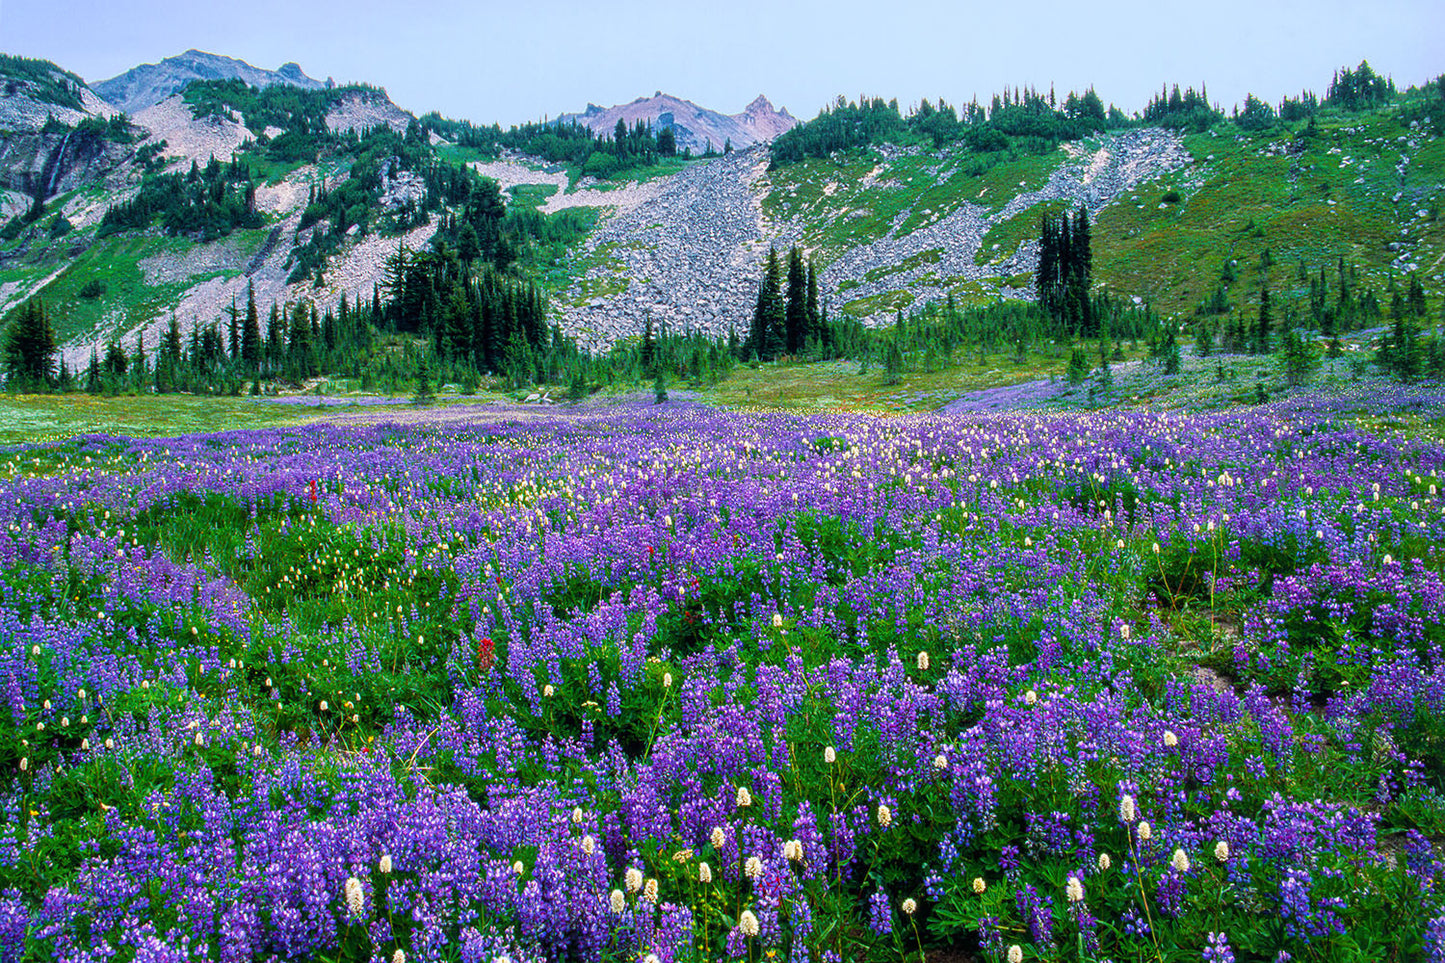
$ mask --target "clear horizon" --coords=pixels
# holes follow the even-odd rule
[[[1206,16],[1134,0],[1089,10],[1074,4],[1045,4],[1028,14],[974,2],[944,6],[905,0],[881,13],[873,4],[804,2],[784,9],[756,0],[692,11],[649,0],[623,0],[607,9],[543,0],[525,9],[497,3],[466,4],[456,0],[420,4],[402,16],[379,0],[323,0],[295,7],[280,0],[256,0],[243,24],[228,19],[228,8],[166,0],[0,0],[0,51],[55,61],[91,83],[197,48],[272,70],[294,60],[310,77],[381,85],[404,109],[503,126],[634,100],[660,90],[724,113],[738,113],[759,94],[804,120],[841,95],[896,97],[905,108],[924,98],[958,104],[1016,87],[1054,88],[1061,96],[1093,86],[1105,102],[1136,113],[1163,84],[1207,85],[1211,99],[1229,110],[1250,92],[1272,104],[1307,89],[1323,94],[1335,69],[1365,60],[1403,88],[1424,83],[1445,70],[1439,38],[1445,31],[1445,9],[1431,0],[1386,0],[1365,10],[1343,2],[1221,2]]]

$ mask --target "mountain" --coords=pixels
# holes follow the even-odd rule
[[[88,118],[107,119],[116,113],[115,108],[98,96],[80,77],[47,61],[0,54],[0,131],[10,133],[39,131],[52,119],[70,127]]]
[[[679,151],[688,147],[696,154],[702,154],[708,146],[720,151],[729,140],[733,148],[740,149],[771,140],[800,123],[786,109],[776,110],[765,96],[760,95],[739,114],[726,115],[659,91],[649,98],[639,98],[631,103],[605,108],[592,104],[581,114],[565,114],[556,119],[558,123],[580,122],[598,134],[611,135],[619,119],[631,126],[640,121],[649,123],[656,129],[672,127]]]
[[[274,72],[254,67],[244,61],[193,49],[180,55],[164,59],[158,63],[141,65],[112,78],[93,84],[92,89],[103,98],[128,114],[134,114],[159,103],[182,90],[193,81],[239,79],[253,86],[266,87],[275,84],[287,84],[305,89],[321,89],[328,83],[308,77],[296,63],[287,63]]]
[[[491,128],[407,114],[375,87],[321,85],[321,90],[202,84],[121,119],[77,77],[46,61],[0,60],[0,314],[40,294],[73,367],[116,338],[129,347],[175,315],[187,331],[219,321],[253,290],[260,306],[370,300],[399,252],[459,251],[463,244],[539,287],[552,321],[590,347],[626,342],[651,322],[713,334],[747,331],[768,246],[800,245],[815,262],[820,301],[833,319],[877,326],[934,303],[974,306],[1034,297],[1040,217],[1085,207],[1091,216],[1094,290],[1186,325],[1253,317],[1266,283],[1281,317],[1314,315],[1322,288],[1377,291],[1382,302],[1413,273],[1423,282],[1433,319],[1445,276],[1445,98],[1432,86],[1359,107],[1318,104],[1289,118],[1231,119],[1219,111],[1177,127],[1148,115],[1046,139],[1001,133],[1016,107],[1001,107],[995,120],[956,121],[951,109],[895,118],[879,138],[836,143],[842,108],[803,126],[762,97],[732,117],[665,94],[563,117],[609,135],[617,123],[671,125],[693,158],[663,157],[600,180],[585,175],[586,159],[533,156]],[[735,151],[711,160],[696,155],[731,140]],[[951,141],[940,117],[966,130]],[[1046,105],[1034,113],[1072,124]]]

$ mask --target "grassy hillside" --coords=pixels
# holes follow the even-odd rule
[[[1292,131],[1250,137],[1228,126],[1185,140],[1198,166],[1144,186],[1099,213],[1095,238],[1096,278],[1117,291],[1142,295],[1166,313],[1184,313],[1212,291],[1228,258],[1256,269],[1240,274],[1238,299],[1253,304],[1265,275],[1258,268],[1266,248],[1275,264],[1268,277],[1272,287],[1298,286],[1298,264],[1315,271],[1340,259],[1358,266],[1371,282],[1382,283],[1405,263],[1417,264],[1430,290],[1439,291],[1445,235],[1439,216],[1445,185],[1445,141],[1401,124],[1396,111],[1324,118],[1313,136],[1302,135],[1303,124]],[[1396,246],[1401,241],[1418,245],[1407,262],[1399,262]],[[1164,200],[1172,190],[1180,195],[1177,203]]]
[[[1267,275],[1272,289],[1297,294],[1309,290],[1298,265],[1316,273],[1343,258],[1376,287],[1415,264],[1432,296],[1445,288],[1445,224],[1439,216],[1445,188],[1445,139],[1409,123],[1399,104],[1371,112],[1320,111],[1313,127],[1302,121],[1253,134],[1226,120],[1207,132],[1181,138],[1191,162],[1176,171],[1138,184],[1095,208],[1094,273],[1096,285],[1150,302],[1165,315],[1186,315],[1220,283],[1226,261],[1234,261],[1230,296],[1235,305],[1254,305],[1266,276],[1259,266],[1266,249],[1273,264]],[[1010,261],[1024,243],[1036,240],[1040,216],[1070,207],[1069,199],[1042,198],[997,218],[1018,196],[1039,191],[1070,157],[1064,147],[1045,155],[1021,155],[983,169],[983,157],[958,144],[936,152],[883,145],[788,165],[768,174],[763,211],[800,240],[825,267],[856,246],[884,237],[905,238],[968,204],[988,224],[974,259],[986,277],[958,286],[958,293],[991,299],[1001,284],[1028,281]],[[856,317],[913,303],[911,285],[938,281],[926,275],[865,299],[849,297],[853,288],[917,266],[902,260],[838,284],[839,308]],[[1067,146],[1084,158],[1109,146],[1107,135]],[[937,260],[937,252],[923,251],[912,258]]]

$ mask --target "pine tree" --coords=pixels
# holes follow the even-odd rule
[[[807,333],[806,340],[816,339],[823,350],[827,351],[826,338],[826,333],[823,327],[819,311],[819,297],[816,266],[814,260],[810,258],[807,265],[807,295],[806,299]]]
[[[640,360],[643,367],[647,369],[651,368],[655,357],[657,345],[651,316],[649,313],[645,319],[645,327],[641,350]]]
[[[1306,382],[1319,366],[1319,355],[1312,341],[1306,339],[1296,330],[1289,330],[1284,335],[1281,346],[1281,360],[1287,382],[1292,387],[1297,387]]]
[[[158,390],[165,391],[173,390],[178,387],[177,382],[181,365],[183,348],[181,332],[178,318],[173,311],[159,349],[160,356],[156,368],[156,378]]]
[[[36,299],[22,304],[7,327],[4,347],[7,379],[11,389],[38,390],[49,387],[58,342],[42,301]]]
[[[429,351],[422,349],[419,359],[416,374],[415,392],[412,399],[413,403],[419,405],[427,405],[435,402],[435,392]]]
[[[1091,232],[1086,208],[1081,205],[1075,216],[1070,247],[1071,260],[1069,278],[1070,286],[1073,292],[1074,312],[1073,323],[1088,336],[1094,332],[1093,320],[1090,315],[1090,304],[1089,297],[1092,279]]]
[[[807,289],[806,276],[802,254],[799,248],[795,246],[789,250],[785,318],[785,336],[787,353],[795,356],[800,354],[805,345],[807,337]]]
[[[782,283],[781,267],[776,248],[772,246],[769,253],[755,309],[748,347],[763,360],[773,360],[786,350],[785,311],[781,287]]]
[[[229,308],[229,356],[234,361],[240,359],[241,343],[241,338],[239,318],[239,310],[234,295]]]
[[[1272,317],[1269,288],[1267,283],[1261,290],[1258,322],[1255,333],[1254,354],[1268,354],[1270,350]]]
[[[241,365],[249,372],[256,372],[262,362],[262,322],[256,311],[256,285],[246,284],[246,322],[241,329]]]

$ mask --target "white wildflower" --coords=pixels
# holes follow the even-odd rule
[[[365,898],[361,882],[355,877],[348,877],[344,887],[344,894],[348,910],[355,919],[363,919],[365,907],[364,902]]]

